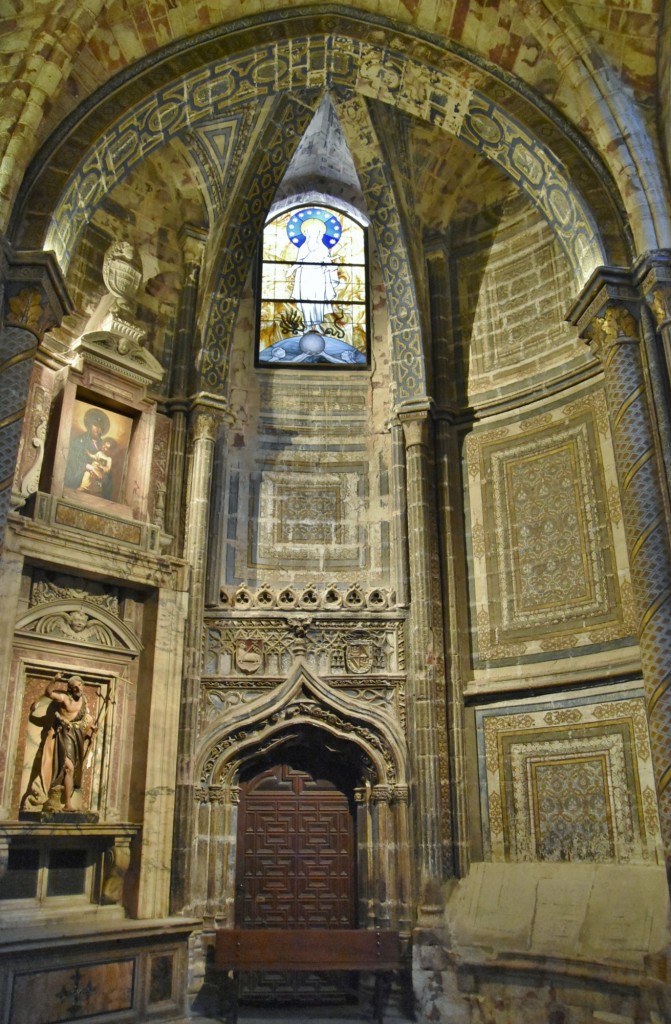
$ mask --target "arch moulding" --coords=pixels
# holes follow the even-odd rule
[[[267,18],[265,26],[250,19],[170,46],[120,73],[107,87],[84,102],[45,145],[26,173],[10,231],[23,243],[54,249],[62,269],[66,270],[79,237],[103,199],[141,160],[182,132],[208,122],[244,104],[289,91],[347,89],[370,99],[393,105],[406,114],[445,130],[480,152],[510,176],[549,223],[567,255],[579,288],[606,258],[591,211],[566,170],[566,159],[538,137],[529,122],[522,124],[486,91],[495,86],[500,96],[503,87],[481,63],[433,38],[419,37],[382,18],[355,16],[345,9],[335,8],[327,14]],[[152,72],[144,97],[138,101],[146,72]],[[46,211],[25,219],[24,212],[32,209]],[[557,141],[563,130],[555,124]],[[124,115],[111,120],[120,108]]]
[[[410,895],[412,890],[411,845],[407,775],[407,753],[401,727],[387,714],[342,694],[335,695],[298,657],[286,681],[273,692],[245,705],[223,728],[215,726],[201,741],[197,772],[199,783],[195,792],[193,849],[194,859],[190,880],[189,906],[192,912],[203,915],[206,927],[234,924],[239,785],[241,771],[258,759],[276,754],[280,764],[283,746],[307,730],[335,740],[357,751],[356,811],[358,906],[358,927],[397,927],[406,934],[411,930]]]

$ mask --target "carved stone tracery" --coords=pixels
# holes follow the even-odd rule
[[[30,608],[49,602],[61,600],[84,601],[89,604],[100,606],[116,618],[120,618],[120,605],[118,588],[103,585],[94,581],[63,574],[54,575],[50,574],[45,574],[36,578],[33,584],[30,597]]]

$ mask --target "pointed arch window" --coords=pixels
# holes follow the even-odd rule
[[[296,206],[271,217],[264,228],[261,256],[257,346],[257,366],[349,369],[366,369],[369,365],[367,229],[351,215],[335,206],[315,204]]]

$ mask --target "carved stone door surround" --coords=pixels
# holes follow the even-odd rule
[[[311,671],[304,659],[298,656],[286,680],[270,692],[262,691],[256,699],[230,713],[225,724],[214,726],[208,736],[201,736],[194,820],[194,868],[190,880],[192,913],[204,915],[206,928],[234,925],[236,851],[240,782],[258,763],[283,762],[283,751],[302,742],[335,750],[351,767],[356,813],[358,892],[358,927],[395,927],[409,933],[411,902],[408,809],[407,752],[401,727],[383,712],[343,693],[336,693]]]

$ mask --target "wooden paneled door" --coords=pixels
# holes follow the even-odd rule
[[[237,859],[236,926],[248,928],[350,928],[355,926],[355,883],[356,873],[353,818],[347,797],[331,783],[286,765],[277,765],[242,784],[238,821]],[[252,977],[245,987],[246,997],[281,999],[335,998],[340,988],[336,978],[304,975],[273,975],[265,973]]]

